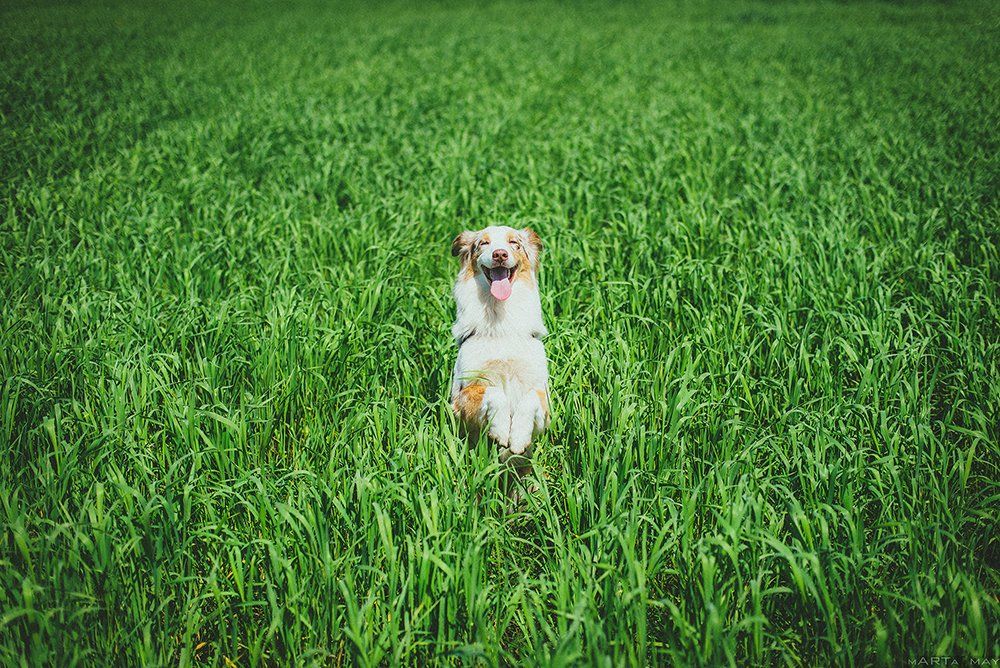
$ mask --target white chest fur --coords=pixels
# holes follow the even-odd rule
[[[534,281],[514,284],[510,298],[503,302],[493,299],[484,283],[485,279],[479,276],[474,279],[456,281],[454,292],[457,308],[456,321],[452,329],[453,336],[460,345],[456,366],[455,380],[459,382],[459,388],[469,381],[462,382],[463,378],[482,370],[492,362],[510,362],[516,369],[516,375],[529,386],[541,389],[547,389],[547,361],[541,339],[547,332],[542,319],[540,301]]]

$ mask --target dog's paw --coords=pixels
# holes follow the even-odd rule
[[[509,428],[509,423],[504,422],[502,423],[494,422],[490,424],[489,435],[490,439],[496,443],[496,445],[502,448],[507,448],[509,444],[510,431]]]
[[[508,446],[511,454],[518,455],[523,454],[530,444],[530,438],[526,439],[517,437],[512,433]]]

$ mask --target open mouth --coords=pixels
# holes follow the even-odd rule
[[[514,272],[514,268],[502,267],[483,268],[483,272],[490,284],[490,292],[493,297],[500,301],[504,301],[510,297],[512,289],[512,281]]]

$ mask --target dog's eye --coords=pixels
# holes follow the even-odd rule
[[[521,247],[521,243],[517,240],[511,240],[511,244],[517,247]]]

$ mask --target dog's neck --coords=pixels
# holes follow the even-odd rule
[[[455,282],[454,293],[457,308],[456,321],[451,331],[459,345],[471,337],[507,338],[516,337],[542,337],[547,333],[542,318],[541,305],[535,277],[533,272],[528,281],[514,281],[510,297],[505,301],[499,301],[491,295],[485,277],[479,275],[474,278],[460,278]]]

